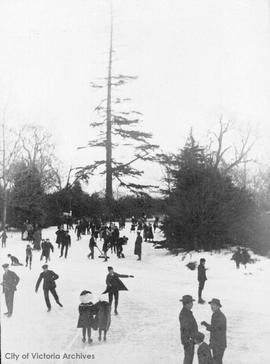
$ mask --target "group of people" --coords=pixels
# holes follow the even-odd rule
[[[246,267],[247,263],[251,263],[251,257],[249,253],[246,248],[242,248],[238,247],[234,254],[233,253],[232,260],[234,260],[236,264],[236,268],[238,269],[240,268],[240,264],[243,264],[246,269]]]
[[[147,218],[146,216],[140,217],[142,218],[137,219],[133,216],[131,219],[131,227],[130,231],[133,232],[135,232],[137,228],[137,233],[140,232],[140,233],[143,232],[143,238],[145,242],[149,241],[153,241],[154,237],[154,233],[155,232],[158,226],[159,222],[159,218],[157,217],[155,218],[153,226],[152,226],[151,222],[147,223]],[[153,227],[154,225],[154,231],[153,233]]]

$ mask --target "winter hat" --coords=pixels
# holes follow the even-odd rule
[[[214,304],[220,307],[222,307],[222,306],[219,299],[215,298],[214,298],[209,302],[207,303],[212,304]]]
[[[6,263],[1,266],[4,268],[8,268],[9,266],[10,265]]]
[[[92,301],[92,293],[89,291],[86,290],[82,291],[80,295],[80,299],[81,303],[90,303],[88,302]]]
[[[191,295],[184,295],[180,301],[184,303],[182,304],[187,304],[192,302],[195,301]]]
[[[47,269],[48,267],[47,263],[46,265],[45,263],[42,267],[42,269]]]

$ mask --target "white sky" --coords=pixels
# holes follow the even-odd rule
[[[189,130],[192,125],[196,137],[201,138],[216,126],[220,116],[232,119],[244,129],[250,124],[258,133],[260,140],[253,152],[262,160],[270,154],[270,13],[268,0],[114,0],[115,26],[115,56],[114,73],[137,75],[139,79],[123,89],[123,97],[133,97],[134,108],[142,112],[145,130],[153,133],[155,143],[160,144],[163,150],[174,151],[184,143]],[[52,132],[57,145],[57,153],[67,167],[81,165],[93,162],[97,156],[94,148],[77,152],[76,147],[87,143],[93,132],[88,125],[94,118],[93,110],[103,94],[90,87],[89,83],[106,74],[107,64],[109,17],[109,0],[0,0],[0,112],[7,104],[7,121],[13,128],[25,123],[36,123],[45,126]],[[147,167],[146,182],[155,183],[161,176],[159,167]],[[96,180],[90,189],[100,189],[102,181]]]

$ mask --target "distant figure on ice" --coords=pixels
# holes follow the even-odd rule
[[[85,290],[81,292],[80,296],[80,300],[81,302],[78,309],[79,311],[79,317],[78,321],[77,328],[82,328],[82,340],[85,344],[86,340],[86,333],[87,331],[88,340],[88,344],[92,343],[91,332],[91,327],[93,326],[94,322],[94,315],[96,315],[97,311],[96,305],[95,305],[91,302],[92,298],[92,295],[90,291]]]
[[[123,253],[123,245],[126,245],[128,240],[128,238],[124,236],[123,237],[119,237],[119,238],[116,245],[117,253],[117,257],[120,258],[125,258],[124,254]]]
[[[33,249],[36,250],[40,250],[41,248],[40,244],[41,242],[42,235],[41,230],[36,223],[35,227],[35,231],[33,233]]]
[[[111,305],[114,297],[114,305],[115,309],[114,312],[117,316],[118,312],[117,310],[119,298],[119,291],[124,290],[128,290],[121,280],[119,279],[122,278],[127,278],[129,277],[134,278],[134,276],[132,275],[126,275],[115,273],[113,267],[108,267],[108,272],[106,279],[106,283],[107,287],[103,294],[108,293],[109,302]]]
[[[198,266],[198,280],[199,284],[198,291],[198,303],[202,304],[206,302],[202,299],[202,292],[204,288],[205,282],[207,280],[206,273],[205,262],[207,261],[203,258],[200,259],[200,263]]]
[[[137,237],[135,243],[135,245],[134,254],[138,256],[138,259],[136,260],[141,260],[142,248],[142,242],[143,240],[139,231],[137,233]]]
[[[50,262],[50,254],[51,250],[52,252],[54,251],[54,247],[53,246],[50,242],[49,239],[45,239],[47,240],[43,240],[43,242],[41,244],[42,251],[41,255],[40,260],[43,260],[43,257],[45,257],[45,263],[47,263],[49,259]]]
[[[251,257],[246,248],[244,248],[243,250],[242,248],[241,255],[241,262],[244,266],[246,270],[246,264],[251,262]]]
[[[35,291],[37,294],[39,286],[43,278],[43,284],[44,296],[46,304],[48,309],[47,311],[50,312],[51,310],[51,305],[49,297],[49,291],[52,294],[57,304],[61,307],[63,307],[63,305],[59,302],[59,298],[56,292],[56,287],[55,280],[59,278],[57,274],[50,270],[48,270],[48,265],[46,264],[42,266],[43,271],[40,275],[38,279],[36,284]]]
[[[5,228],[0,236],[2,244],[2,248],[6,247],[7,234]]]
[[[211,320],[211,325],[204,321],[201,322],[201,325],[205,326],[208,331],[210,331],[210,346],[212,350],[213,356],[213,360],[214,364],[222,364],[223,355],[227,345],[226,338],[226,328],[227,324],[225,315],[221,311],[220,309],[222,306],[219,299],[214,298],[208,303],[211,305],[211,309],[213,313]]]
[[[159,217],[155,217],[154,224],[153,223],[154,232],[155,234],[155,232],[158,227],[159,221]]]
[[[94,249],[96,245],[96,243],[94,235],[92,233],[91,239],[90,237],[89,245],[90,253],[88,254],[88,258],[94,259]]]
[[[236,265],[236,268],[239,269],[241,260],[241,250],[239,246],[236,251],[233,255],[231,259],[235,261]]]
[[[194,299],[189,295],[184,295],[181,300],[183,307],[179,315],[180,326],[181,340],[182,344],[184,348],[184,359],[183,364],[192,364],[194,356],[194,338],[198,331],[198,326],[196,321],[191,310],[193,306]]]
[[[62,257],[64,253],[64,249],[65,251],[65,258],[67,258],[68,250],[71,245],[71,238],[69,234],[69,230],[65,231],[65,233],[64,237],[61,242],[61,250],[60,257]]]
[[[13,256],[10,254],[6,255],[11,259],[11,265],[14,266],[22,266],[23,264],[19,262],[18,258],[14,256]]]
[[[195,335],[194,340],[196,345],[197,343],[198,347],[197,352],[198,360],[198,364],[214,364],[211,352],[209,345],[204,342],[205,335],[203,333],[199,332]]]
[[[82,227],[81,223],[79,220],[77,224],[75,227],[75,232],[77,235],[77,240],[80,240],[81,239]]]
[[[58,229],[55,234],[56,234],[57,238],[56,236],[56,243],[58,246],[59,249],[60,247],[62,242],[64,241],[65,237],[65,232],[62,225],[58,228]]]
[[[2,266],[4,270],[3,281],[1,284],[3,287],[3,292],[5,295],[5,299],[8,312],[4,313],[7,317],[8,317],[12,316],[13,310],[14,294],[16,290],[17,284],[18,284],[20,279],[19,278],[15,272],[9,270],[9,263],[8,265],[7,263],[2,265]]]
[[[26,247],[26,265],[25,265],[27,268],[29,262],[29,268],[31,271],[32,261],[32,250],[33,250],[29,244]]]

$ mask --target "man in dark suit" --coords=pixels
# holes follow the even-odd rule
[[[67,258],[68,250],[68,249],[71,245],[71,238],[69,234],[69,233],[68,229],[66,232],[65,230],[65,234],[63,240],[61,242],[61,253],[60,257],[62,257],[64,253],[64,249],[65,251],[65,258]]]
[[[106,279],[106,283],[107,287],[103,294],[108,293],[109,301],[111,305],[114,297],[114,302],[115,308],[114,312],[117,316],[118,312],[117,310],[119,298],[119,291],[122,290],[128,290],[121,280],[119,279],[122,278],[127,278],[129,277],[134,278],[134,276],[133,275],[129,275],[119,274],[115,272],[114,271],[113,267],[108,267],[108,272]]]
[[[6,305],[8,311],[4,314],[8,317],[11,317],[13,312],[14,292],[15,294],[16,288],[16,287],[20,279],[19,278],[16,274],[15,272],[9,270],[9,263],[8,265],[7,263],[2,265],[2,266],[4,270],[3,281],[1,284],[3,287],[3,292],[5,295]]]
[[[198,363],[201,364],[213,364],[213,360],[211,352],[209,345],[204,342],[205,335],[203,333],[199,332],[195,335],[194,341],[196,342],[194,343],[198,345],[197,355],[198,357]]]
[[[182,344],[184,347],[184,359],[183,364],[192,364],[194,356],[194,338],[198,331],[198,326],[196,321],[191,310],[193,306],[194,299],[189,295],[184,295],[181,300],[183,307],[179,315],[180,326],[181,340]]]
[[[205,282],[207,280],[206,273],[205,262],[207,261],[203,258],[201,258],[200,261],[200,263],[198,267],[198,280],[199,284],[198,291],[198,303],[202,303],[206,302],[202,299],[202,292],[204,288]]]
[[[51,306],[49,298],[49,291],[52,294],[57,304],[61,307],[63,307],[63,306],[59,301],[59,299],[55,289],[56,287],[55,280],[59,278],[57,274],[50,270],[48,270],[48,265],[46,264],[42,266],[43,271],[40,275],[38,279],[36,284],[35,291],[37,294],[40,283],[43,278],[43,287],[45,300],[49,313],[51,310]]]
[[[223,355],[227,345],[226,338],[226,328],[227,324],[225,315],[221,311],[220,309],[222,306],[219,299],[213,298],[209,303],[213,312],[210,325],[204,321],[200,323],[205,326],[208,331],[210,331],[210,346],[212,350],[213,354],[213,364],[222,364]]]

